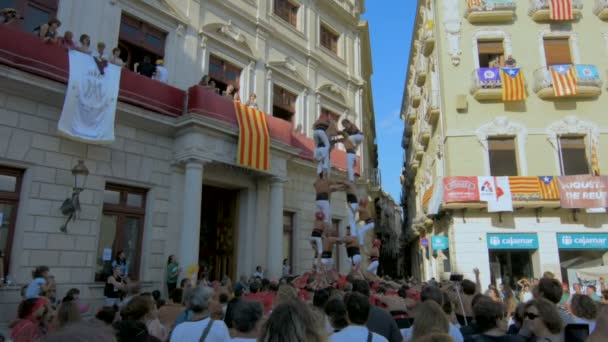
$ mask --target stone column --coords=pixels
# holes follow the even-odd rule
[[[282,272],[283,246],[283,206],[284,180],[280,178],[272,178],[270,184],[270,197],[269,220],[267,266],[267,277],[272,280],[276,280],[281,276]]]
[[[185,162],[185,170],[183,200],[183,209],[181,231],[181,238],[179,248],[179,262],[185,268],[193,264],[198,264],[199,258],[200,229],[201,221],[201,211],[203,172],[204,161],[195,159],[190,159]]]

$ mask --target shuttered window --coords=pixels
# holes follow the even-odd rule
[[[544,38],[544,47],[545,51],[546,63],[549,67],[551,65],[568,64],[572,64],[572,58],[570,49],[569,38]]]
[[[497,137],[493,138],[488,138],[488,144],[491,176],[518,176],[518,171],[517,160],[515,148],[515,139],[512,137]]]
[[[274,0],[274,13],[281,18],[286,21],[293,26],[297,28],[297,17],[299,6],[295,4],[289,0]]]
[[[584,137],[560,137],[560,163],[562,175],[571,175],[590,174],[589,167],[587,158]]]
[[[490,67],[498,67],[503,66],[504,62],[504,53],[503,40],[484,41],[477,41],[478,47],[479,63],[481,68]]]
[[[332,52],[337,55],[338,53],[338,45],[339,35],[333,31],[329,28],[322,24],[320,28],[320,33],[321,45],[328,49]]]

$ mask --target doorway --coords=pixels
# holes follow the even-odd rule
[[[497,286],[503,283],[509,285],[512,289],[516,288],[517,281],[523,278],[533,279],[533,269],[532,256],[533,250],[490,250],[489,252],[491,275],[491,283]]]
[[[203,187],[201,218],[201,224],[199,254],[199,264],[206,267],[209,272],[209,281],[221,280],[225,274],[232,279],[236,279],[236,242],[237,236],[236,232],[237,222],[236,208],[238,190],[225,189],[212,186],[204,186]]]

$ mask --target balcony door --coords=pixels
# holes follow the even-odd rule
[[[499,67],[504,65],[505,58],[504,54],[503,39],[499,40],[480,40],[477,42],[478,46],[478,54],[479,64],[480,68]]]
[[[547,66],[567,64],[573,64],[573,61],[571,53],[569,38],[568,37],[550,38],[545,37],[543,42],[544,44],[545,56],[546,64]]]

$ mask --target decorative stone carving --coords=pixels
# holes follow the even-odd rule
[[[443,6],[443,12],[445,16],[443,23],[447,35],[448,45],[448,52],[451,57],[452,64],[457,67],[460,63],[460,56],[462,52],[460,48],[461,15],[459,9],[459,0],[445,0],[442,2]]]
[[[231,20],[229,20],[227,24],[221,26],[219,30],[219,32],[230,38],[239,44],[242,44],[246,42],[246,37],[233,26]]]
[[[558,147],[557,140],[560,135],[578,134],[589,135],[591,144],[597,144],[599,133],[598,125],[589,121],[584,121],[573,115],[564,118],[551,124],[551,125],[547,127],[546,132],[551,143],[557,150]]]
[[[176,28],[176,35],[179,37],[183,37],[185,33],[185,26],[183,24],[179,24]]]
[[[199,45],[201,49],[206,49],[208,40],[207,36],[201,35],[200,39],[200,43]]]

